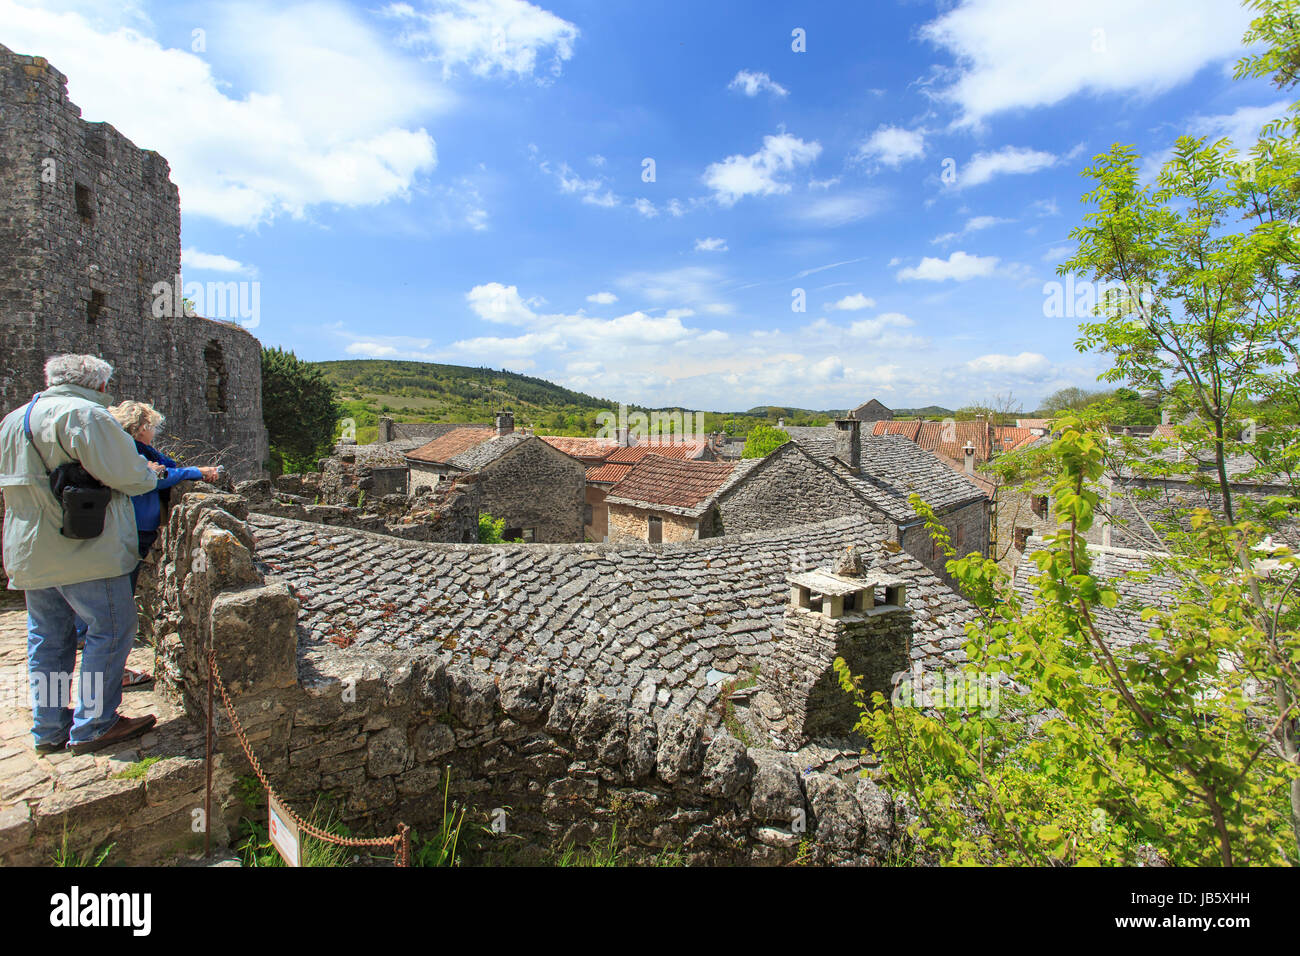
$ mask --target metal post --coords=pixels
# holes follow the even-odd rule
[[[205,830],[205,857],[210,856],[212,771],[213,699],[213,666],[211,651],[207,655],[207,695],[205,749],[205,773],[206,777],[205,790],[204,822]]]

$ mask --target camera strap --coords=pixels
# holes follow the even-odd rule
[[[31,412],[37,400],[42,396],[39,392],[34,395],[32,400],[27,407],[24,417],[24,430],[26,438],[36,453],[48,477],[53,475],[47,464],[37,444],[35,443],[30,423]]]

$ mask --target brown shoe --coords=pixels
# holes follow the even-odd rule
[[[129,740],[141,735],[153,727],[156,722],[156,715],[151,714],[132,718],[120,716],[114,725],[107,731],[98,737],[86,742],[70,744],[68,749],[74,754],[78,755],[97,751],[121,742]]]

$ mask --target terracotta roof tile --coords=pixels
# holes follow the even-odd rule
[[[632,468],[628,475],[610,489],[606,501],[611,502],[694,511],[700,509],[725,483],[736,466],[734,462],[712,462],[671,459],[657,454],[648,454]]]
[[[617,443],[609,439],[586,437],[558,436],[545,436],[538,436],[545,442],[560,451],[573,457],[603,461],[608,455],[619,447]]]
[[[408,452],[407,457],[416,461],[439,464],[446,464],[458,455],[494,437],[496,431],[477,427],[461,427],[453,430],[435,439]]]
[[[618,448],[605,459],[607,463],[636,463],[651,454],[666,458],[681,460],[689,460],[701,458],[707,448],[707,443],[699,441],[686,441],[682,442],[664,441],[662,442],[640,442],[634,445]]]
[[[586,471],[586,482],[611,483],[616,483],[626,476],[633,468],[632,464],[607,463],[590,467]]]

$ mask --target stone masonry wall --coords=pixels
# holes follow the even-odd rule
[[[653,716],[524,662],[497,676],[427,653],[364,652],[343,646],[330,660],[307,667],[296,655],[298,601],[287,584],[264,577],[237,496],[190,494],[169,515],[158,581],[146,618],[153,623],[160,688],[180,701],[192,719],[200,720],[205,696],[203,650],[209,634],[237,713],[268,775],[290,805],[305,810],[321,792],[334,798],[354,832],[387,835],[401,821],[426,832],[441,820],[441,787],[449,778],[451,797],[470,806],[470,824],[499,821],[499,834],[467,825],[462,836],[487,858],[522,862],[552,858],[562,847],[607,837],[616,823],[628,859],[652,861],[668,850],[693,863],[771,864],[791,861],[807,838],[813,862],[881,863],[898,851],[906,819],[900,806],[871,781],[798,768],[791,754],[741,744],[705,713]],[[218,722],[220,752],[233,775],[248,771],[224,715]],[[224,813],[235,799],[229,786],[217,802]]]
[[[535,543],[583,542],[584,536],[585,466],[579,461],[558,451],[539,439],[532,439],[522,443],[479,471],[481,508],[497,519],[505,518],[507,528],[533,528]]]
[[[937,514],[940,523],[947,529],[953,547],[959,555],[964,556],[972,552],[987,554],[989,542],[989,506],[987,500],[981,499],[947,512]],[[934,543],[923,523],[913,523],[899,527],[900,542],[904,550],[928,568],[945,583],[955,587],[955,582],[945,569],[948,558],[934,547]]]
[[[718,512],[719,522],[718,534],[731,534],[785,527],[868,513],[866,507],[849,485],[827,468],[802,451],[796,443],[788,441],[734,488],[720,496]]]
[[[876,690],[889,697],[894,685],[894,675],[908,671],[912,630],[911,609],[884,605],[862,611],[846,611],[841,618],[829,618],[819,609],[785,608],[785,636],[775,649],[770,664],[762,669],[759,683],[778,700],[783,718],[769,723],[768,731],[775,739],[792,748],[823,735],[848,735],[859,715],[852,699],[841,689],[832,665],[836,657],[844,658],[854,676],[862,676],[861,688],[868,699]]]
[[[699,520],[670,513],[609,503],[607,507],[608,517],[608,537],[611,544],[648,541],[648,520],[650,516],[658,516],[662,523],[662,543],[671,543],[695,540],[698,536]]]
[[[0,293],[0,337],[5,358],[0,370],[0,408],[7,412],[44,387],[43,361],[58,352],[94,353],[108,360],[117,369],[109,390],[118,400],[137,399],[153,403],[168,419],[160,443],[197,465],[222,460],[237,479],[259,475],[268,452],[261,412],[260,343],[238,325],[195,317],[155,318],[152,313],[154,283],[174,283],[180,271],[180,215],[178,194],[165,159],[155,152],[139,149],[107,123],[87,123],[66,96],[66,78],[40,57],[21,56],[0,45]]]

